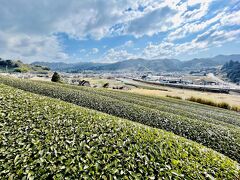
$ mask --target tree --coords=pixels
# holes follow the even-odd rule
[[[59,74],[56,72],[54,72],[54,73],[51,80],[53,82],[60,82],[60,78],[61,79]]]
[[[237,83],[240,82],[240,62],[236,61],[236,62],[231,60],[230,62],[225,64],[222,69],[221,69],[223,73],[226,73],[227,77],[233,82]]]

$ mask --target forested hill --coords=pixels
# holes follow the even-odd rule
[[[48,72],[50,69],[47,67],[42,66],[38,65],[34,65],[24,64],[22,61],[18,60],[4,60],[0,58],[0,72],[18,72],[22,73],[27,72]]]
[[[229,78],[232,82],[239,83],[240,81],[240,62],[236,61],[232,61],[232,60],[224,64],[224,66],[222,68],[222,72],[225,73],[226,73],[227,78]]]

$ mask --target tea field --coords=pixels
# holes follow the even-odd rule
[[[194,142],[165,131],[147,126],[141,124],[77,106],[69,103],[20,90],[15,88],[0,84],[0,140],[1,144],[0,149],[0,175],[1,179],[90,179],[157,179],[163,177],[167,179],[238,179],[240,171],[238,163],[223,155]]]
[[[63,100],[74,104],[104,112],[109,114],[130,120],[153,127],[168,131],[199,143],[215,150],[227,156],[236,161],[240,162],[240,129],[239,125],[240,119],[240,114],[236,112],[190,102],[169,98],[157,98],[115,91],[109,91],[100,89],[72,86],[60,84],[44,82],[40,82],[1,77],[0,82],[24,90],[43,95]]]

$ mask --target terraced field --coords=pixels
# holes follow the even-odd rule
[[[231,111],[199,104],[168,98],[157,98],[121,92],[96,89],[43,82],[35,82],[26,80],[12,79],[4,77],[0,77],[0,82],[4,83],[8,85],[32,92],[48,96],[70,102],[75,104],[93,109],[124,118],[154,127],[166,130],[187,138],[202,144],[224,154],[237,161],[240,162],[240,116],[238,113]]]
[[[137,123],[128,120],[115,117],[92,110],[87,109],[55,99],[34,94],[0,84],[0,140],[1,144],[0,149],[0,175],[1,179],[80,179],[155,179],[163,177],[167,179],[238,179],[240,174],[239,168],[239,164],[224,156],[214,151],[196,143],[162,130],[153,128]],[[45,86],[38,84],[40,90]],[[35,84],[31,82],[32,86],[31,89],[35,88]],[[19,81],[13,80],[16,84]]]

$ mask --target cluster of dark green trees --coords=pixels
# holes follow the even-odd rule
[[[20,63],[21,64],[23,63],[20,61],[4,60],[0,58],[0,66],[4,67],[13,68],[20,67]]]
[[[222,70],[222,72],[226,73],[228,78],[233,82],[238,83],[240,82],[240,62],[236,61],[232,61],[232,60],[228,62],[224,64],[224,65],[221,70]]]

